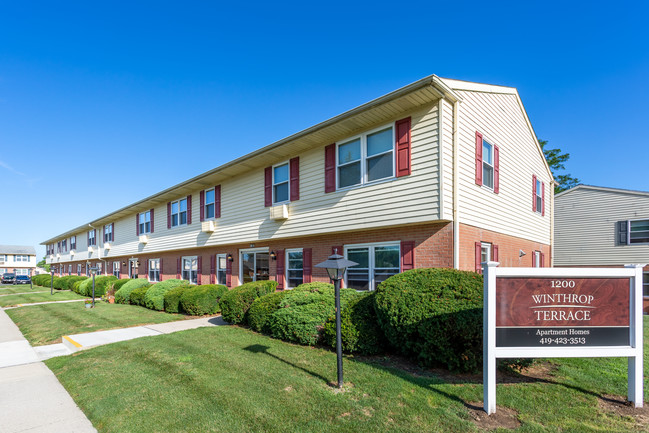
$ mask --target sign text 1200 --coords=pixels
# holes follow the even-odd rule
[[[575,286],[575,281],[571,280],[552,280],[551,283],[551,287],[554,288],[574,288]]]

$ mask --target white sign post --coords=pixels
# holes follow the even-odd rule
[[[497,262],[484,262],[483,267],[484,283],[483,352],[484,411],[488,414],[496,413],[496,362],[498,358],[617,357],[628,357],[628,399],[636,408],[643,407],[643,355],[642,272],[644,265],[627,265],[623,268],[499,268]]]

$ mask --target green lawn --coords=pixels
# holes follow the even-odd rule
[[[69,300],[84,299],[85,297],[71,291],[55,291],[52,294],[48,291],[6,296],[0,296],[0,307],[14,306],[20,304],[24,304],[42,302],[51,302]]]
[[[31,293],[42,292],[47,291],[49,294],[50,288],[46,288],[38,286],[34,286],[31,289],[29,285],[11,285],[9,286],[0,286],[0,295],[10,294],[17,293],[25,293],[29,292]]]
[[[188,331],[113,344],[46,361],[99,432],[343,432],[471,432],[480,431],[472,421],[467,404],[482,404],[481,376],[438,376],[415,367],[407,371],[394,367],[394,358],[344,359],[345,391],[340,393],[329,385],[336,377],[336,356],[332,351],[289,344],[238,327],[222,326]],[[542,379],[520,380],[498,385],[498,402],[500,414],[505,406],[514,410],[522,425],[515,430],[522,432],[617,432],[646,431],[649,425],[637,424],[633,417],[616,415],[599,407],[598,398],[603,395],[626,395],[626,359],[571,359],[550,361],[550,374]],[[649,398],[649,391],[645,384],[645,398]],[[645,366],[648,357],[645,343]]]
[[[133,305],[109,304],[98,300],[94,309],[86,309],[83,302],[38,305],[7,310],[6,312],[18,327],[28,341],[34,346],[56,343],[60,343],[62,335],[68,335],[95,331],[182,320],[188,317],[182,315],[160,312]]]

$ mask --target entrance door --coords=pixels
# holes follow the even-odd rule
[[[133,279],[134,278],[138,278],[137,270],[138,264],[138,263],[137,259],[130,259],[129,262],[129,278]]]
[[[216,284],[226,285],[226,273],[227,259],[226,254],[218,254],[216,258],[216,263],[217,267],[216,274]]]
[[[255,281],[268,280],[269,278],[269,254],[267,250],[263,252],[241,252],[241,279],[243,283]]]

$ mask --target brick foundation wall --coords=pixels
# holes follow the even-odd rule
[[[545,255],[544,262],[544,267],[550,267],[551,261],[551,252],[550,245],[535,242],[528,240],[487,230],[464,224],[460,224],[460,252],[459,257],[460,269],[465,270],[474,271],[476,262],[475,257],[475,242],[485,242],[494,245],[498,245],[499,255],[498,260],[501,267],[533,267],[533,251],[539,251]],[[526,254],[520,258],[519,250],[523,250]]]

